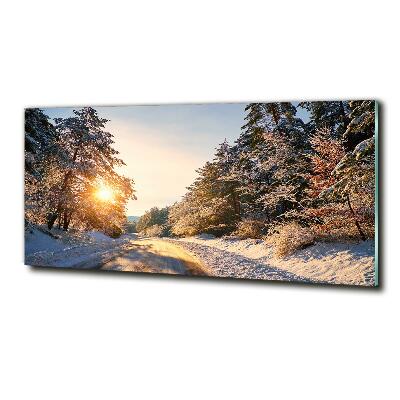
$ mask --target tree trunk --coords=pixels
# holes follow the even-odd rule
[[[58,212],[53,212],[55,213],[50,214],[48,218],[47,225],[49,230],[51,230],[54,224],[58,217]]]
[[[268,225],[271,221],[271,218],[269,213],[270,212],[266,211],[265,210],[266,220],[268,223]]]
[[[350,200],[349,194],[346,195],[348,206],[353,216],[355,223],[356,226],[360,235],[361,239],[364,241],[367,239],[366,236],[362,230],[355,213],[351,205]]]
[[[349,122],[349,120],[346,114],[344,106],[343,101],[340,101],[340,106],[342,117],[342,119],[344,127],[348,127],[347,126]]]
[[[72,213],[68,213],[68,211],[66,211],[64,212],[63,229],[65,231],[69,230],[68,229],[71,218]]]
[[[240,212],[241,214],[240,206],[240,202],[237,195],[233,189],[232,194],[232,195],[234,210],[235,214],[239,219],[240,217]]]
[[[69,227],[72,217],[72,214],[71,212],[68,218],[66,226],[66,227],[68,231]]]
[[[57,211],[51,214],[50,215],[48,219],[47,225],[49,230],[53,229],[54,224],[58,217],[61,219],[63,205],[60,197],[58,201],[57,207]],[[63,180],[63,182],[61,187],[60,196],[64,193],[68,186],[69,181],[72,175],[72,170],[69,170],[66,174]],[[73,158],[72,161],[75,162],[78,155],[78,151],[80,146],[80,142],[74,152]],[[64,226],[65,224],[65,219],[64,221]],[[67,225],[67,230],[68,228],[68,223]]]

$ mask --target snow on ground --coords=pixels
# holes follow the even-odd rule
[[[195,237],[176,239],[165,239],[153,238],[156,250],[152,251],[145,246],[140,247],[140,243],[146,244],[144,239],[140,239],[134,234],[124,235],[117,239],[113,239],[100,232],[64,232],[53,228],[50,235],[44,228],[32,228],[25,234],[25,263],[29,265],[69,268],[99,268],[111,262],[118,263],[122,258],[133,265],[119,266],[124,270],[135,270],[134,265],[141,250],[141,257],[150,265],[166,255],[157,247],[163,242],[168,241],[188,251],[201,263],[206,274],[211,276],[268,280],[298,281],[352,285],[374,285],[374,241],[369,241],[358,243],[318,243],[305,249],[299,250],[292,255],[282,259],[275,257],[273,247],[262,240],[247,239],[243,240],[231,237],[216,238],[211,235],[200,235]],[[177,252],[171,251],[170,258]]]
[[[56,251],[61,250],[66,246],[60,241],[55,239],[49,235],[43,232],[33,228],[30,232],[26,233],[25,238],[25,254],[30,254],[35,252],[46,251]]]
[[[252,279],[285,280],[301,280],[313,282],[352,285],[365,285],[370,286],[374,285],[374,242],[371,240],[359,243],[318,243],[303,250],[299,250],[292,255],[282,259],[275,257],[273,247],[260,240],[249,239],[241,240],[237,238],[215,238],[210,235],[199,235],[199,236],[174,240],[203,261],[214,276],[247,278]]]
[[[116,240],[108,236],[101,232],[95,231],[91,231],[86,233],[86,237],[94,242],[108,242],[110,243]]]
[[[100,232],[70,232],[66,233],[60,230],[53,229],[50,234],[46,232],[46,229],[40,229],[33,228],[25,233],[25,264],[33,266],[43,266],[69,268],[93,268],[94,265],[101,265],[119,252],[122,251],[132,238],[132,235],[124,235],[117,239],[113,239]]]

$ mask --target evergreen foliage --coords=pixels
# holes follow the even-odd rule
[[[172,234],[184,236],[202,233],[212,233],[218,235],[233,233],[241,237],[245,236],[257,238],[264,234],[282,231],[282,224],[300,225],[327,237],[358,237],[364,240],[373,235],[374,191],[374,113],[375,103],[371,101],[334,101],[330,102],[301,102],[297,107],[291,103],[252,103],[246,106],[245,122],[240,137],[230,146],[225,140],[216,150],[214,159],[198,170],[198,176],[182,200],[171,207],[169,217]],[[309,121],[305,122],[297,116],[297,108],[306,109],[309,115]]]
[[[168,219],[168,207],[162,208],[154,207],[147,211],[146,211],[144,215],[140,217],[136,224],[136,227],[139,232],[156,224],[161,225],[166,223]]]

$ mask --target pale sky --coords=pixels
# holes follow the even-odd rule
[[[244,124],[245,108],[246,104],[237,104],[172,105],[150,106],[124,106],[94,107],[101,117],[109,119],[106,129],[114,135],[115,147],[120,153],[121,157],[127,165],[121,169],[121,173],[135,181],[135,189],[138,200],[130,201],[127,208],[127,215],[140,216],[147,210],[154,206],[163,207],[172,204],[180,199],[186,192],[186,187],[190,185],[196,177],[195,170],[213,158],[215,148],[226,138],[231,145],[238,138],[241,128]],[[50,118],[71,116],[73,110],[81,107],[43,109]]]

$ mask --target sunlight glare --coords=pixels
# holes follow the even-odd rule
[[[99,200],[107,202],[112,201],[114,196],[113,190],[111,188],[104,185],[102,185],[97,189],[96,194],[96,196]]]

